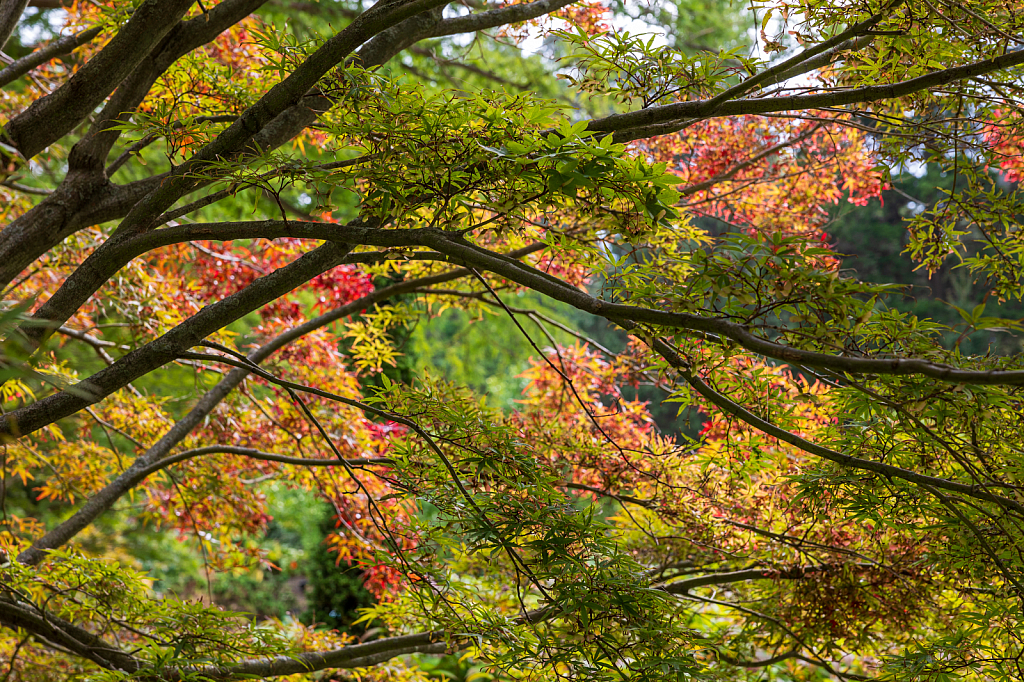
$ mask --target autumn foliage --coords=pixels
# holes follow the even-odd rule
[[[0,37],[15,54],[0,71],[0,333],[0,680],[426,679],[443,674],[469,680],[1019,680],[1023,551],[1022,357],[963,353],[964,337],[1022,332],[1021,322],[986,316],[986,301],[1021,299],[1020,177],[1022,170],[1020,11],[1014,3],[754,3],[749,10],[712,6],[728,44],[707,46],[688,27],[696,7],[592,1],[304,3],[108,1],[29,10],[16,28],[0,5]],[[906,256],[929,273],[954,266],[985,299],[952,327],[900,311],[903,285],[858,281],[831,244],[830,225],[842,212],[877,202],[895,177],[926,166],[953,178],[944,199],[907,215]],[[375,600],[345,633],[284,609],[261,619],[223,608],[216,581],[306,576],[307,550],[282,550],[283,534],[308,535],[326,506],[334,529],[319,538],[340,569],[353,567]],[[528,353],[528,367],[487,379],[523,388],[510,405],[457,384],[415,353],[418,328],[469,318],[498,353]]]

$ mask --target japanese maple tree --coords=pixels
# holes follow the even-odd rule
[[[893,171],[932,163],[955,179],[945,198],[908,216],[907,254],[928,271],[953,261],[995,301],[1022,298],[1021,166],[1024,7],[1012,2],[761,0],[744,9],[687,2],[336,0],[314,3],[170,0],[47,2],[0,0],[0,93],[0,333],[0,551],[0,674],[4,680],[426,679],[416,654],[469,654],[487,679],[805,679],[994,680],[1024,677],[1024,531],[1023,356],[967,355],[949,336],[1022,331],[1021,321],[986,317],[984,302],[951,328],[892,308],[902,285],[858,282],[829,246],[828,225],[836,204],[876,202]],[[141,534],[170,531],[197,549],[209,571],[242,571],[267,564],[268,480],[327,501],[338,526],[327,541],[338,561],[360,566],[377,603],[361,615],[376,626],[362,638],[285,618],[260,622],[202,601],[157,593],[128,541],[103,530],[112,517]],[[389,370],[403,355],[399,332],[451,308],[508,318],[534,354],[516,410],[504,410],[431,372],[401,382]],[[657,429],[639,385],[700,416],[700,433],[668,435]],[[605,319],[629,337],[620,353],[582,331],[583,314]],[[573,314],[556,320],[536,300]]]

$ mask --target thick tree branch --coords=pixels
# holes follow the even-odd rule
[[[759,568],[710,574],[669,582],[662,587],[665,591],[674,594],[688,594],[691,589],[712,585],[724,585],[754,580],[801,579],[810,575],[824,573],[837,567],[825,564],[820,565],[782,569]]]
[[[0,87],[3,87],[24,75],[36,67],[50,60],[71,52],[94,39],[102,32],[102,27],[94,27],[82,31],[76,34],[64,36],[15,61],[0,71]]]
[[[305,467],[340,466],[356,467],[369,466],[387,466],[393,464],[393,460],[388,458],[328,459],[293,457],[266,452],[251,448],[225,445],[212,445],[184,451],[158,461],[146,469],[140,471],[139,475],[143,478],[174,464],[194,458],[212,454],[230,454],[239,455],[253,459]]]
[[[135,658],[86,630],[54,615],[31,604],[6,596],[0,598],[0,624],[12,630],[28,632],[39,638],[45,643],[58,646],[95,663],[103,668],[133,672],[137,671],[141,666]]]
[[[14,31],[18,23],[28,4],[28,0],[0,0],[0,48],[1,50]]]
[[[34,102],[25,110],[10,120],[3,131],[6,141],[14,147],[28,160],[69,132],[116,88],[132,70],[173,27],[195,0],[145,0],[133,13],[127,22],[103,49],[54,92]]]
[[[381,230],[348,225],[350,231],[331,225],[337,232],[324,231],[323,224],[285,221],[261,221],[250,223],[223,223],[184,226],[113,239],[95,253],[95,262],[81,267],[65,284],[36,315],[37,319],[50,321],[59,326],[110,276],[137,254],[132,249],[156,247],[178,241],[207,238],[237,239],[271,235],[346,240],[373,246],[428,246],[458,262],[483,268],[585,311],[613,320],[625,320],[718,335],[735,341],[750,351],[783,361],[840,372],[909,376],[920,375],[952,383],[988,385],[1024,385],[1024,370],[968,370],[915,358],[870,358],[842,356],[798,349],[766,340],[755,335],[745,326],[720,318],[670,312],[602,301],[551,276],[513,259],[491,252],[437,230]],[[133,254],[125,260],[106,260],[108,254]]]
[[[670,313],[605,302],[526,265],[489,252],[467,242],[458,242],[439,232],[424,231],[429,246],[469,265],[481,267],[556,299],[634,330],[637,322],[642,322],[721,334],[738,341],[749,350],[780,359],[791,360],[795,357],[808,357],[814,361],[796,360],[801,364],[843,366],[843,371],[888,374],[922,374],[950,382],[1024,384],[1024,371],[982,371],[960,370],[917,359],[891,359],[849,358],[797,350],[759,339],[739,325],[716,318],[707,318],[679,313]],[[712,389],[691,371],[667,344],[655,339],[655,350],[669,361],[698,392],[716,405],[768,434],[794,445],[810,453],[840,464],[919,484],[926,484],[986,501],[1023,514],[1024,506],[1014,500],[990,493],[984,486],[966,485],[847,455],[807,441],[758,417]]]
[[[139,674],[142,678],[172,682],[188,679],[207,679],[228,680],[257,677],[273,677],[332,668],[347,669],[372,666],[399,656],[415,653],[442,653],[464,646],[441,630],[380,639],[362,644],[356,644],[322,652],[311,652],[290,656],[245,660],[232,665],[195,667],[181,669],[151,668],[147,663],[75,625],[25,603],[0,597],[0,623],[9,628],[31,633],[44,643],[50,643],[93,662],[104,668]],[[528,613],[528,618],[540,619],[548,615],[546,609]]]
[[[622,320],[715,335],[733,340],[751,352],[783,361],[840,372],[906,376],[920,375],[950,383],[985,385],[1024,385],[1024,370],[969,370],[916,358],[876,358],[843,356],[798,349],[758,337],[746,326],[721,318],[664,311],[604,301],[528,265],[506,259],[471,243],[443,233],[424,231],[422,244],[450,256],[454,262],[464,263],[487,270],[582,310],[616,322]]]
[[[678,128],[675,120],[740,113],[766,113],[796,108],[825,106],[902,96],[921,89],[1021,63],[1024,57],[1020,52],[1010,54],[931,74],[899,84],[787,98],[766,98],[726,102],[720,111],[711,105],[712,101],[679,103],[591,121],[591,131],[617,132],[623,140],[668,132]],[[65,227],[58,239],[81,227],[126,215],[148,191],[161,185],[160,181],[144,181],[135,188],[102,189],[108,197],[76,207],[72,211],[63,210]],[[305,97],[298,104],[286,109],[275,119],[266,123],[253,140],[261,148],[275,147],[296,134],[332,104],[321,96]],[[558,3],[536,2],[445,20],[430,30],[415,36],[416,40],[429,35],[440,35],[521,20],[518,13],[528,13],[533,17],[554,9]],[[359,54],[364,63],[380,63],[408,45],[403,43],[396,48],[387,41],[370,42]],[[845,41],[827,50],[830,41],[825,41],[826,49],[812,58],[808,50],[795,57],[796,65],[775,74],[772,78],[788,77],[803,65],[846,46]],[[46,221],[48,216],[39,211],[32,216],[33,221]],[[400,33],[406,37],[415,32],[410,24]],[[84,191],[79,188],[78,194],[93,196],[97,190]],[[0,258],[0,263],[10,262],[5,258]],[[791,64],[789,59],[780,66]]]
[[[869,86],[816,94],[732,100],[713,104],[714,100],[688,101],[608,116],[588,122],[588,131],[596,133],[615,133],[615,140],[620,142],[673,132],[675,123],[679,121],[706,118],[832,108],[901,98],[921,91],[1024,64],[1024,50],[1016,50],[1002,55],[931,73],[894,84]]]
[[[210,11],[192,20],[180,22],[150,54],[145,56],[110,99],[85,137],[71,151],[68,174],[53,195],[0,231],[0,286],[8,284],[25,268],[59,242],[82,227],[125,215],[132,205],[160,184],[159,176],[123,189],[110,184],[103,165],[111,147],[121,132],[112,126],[123,116],[130,115],[149,91],[156,79],[180,57],[210,41],[261,5],[266,0],[225,0]],[[117,211],[111,215],[106,199],[115,192],[121,200]]]
[[[475,29],[461,20],[470,17],[461,17],[450,21],[455,23],[439,22],[439,18],[430,13],[420,14],[404,7],[401,16],[412,15],[372,40],[359,53],[359,61],[367,66],[381,64],[406,47],[424,38],[451,34]],[[261,126],[255,126],[260,130],[253,142],[261,149],[273,148],[296,135],[306,126],[312,123],[321,112],[329,108],[331,102],[318,95],[302,98],[302,103],[282,111],[279,117]],[[137,190],[131,197],[119,197],[121,209],[115,209],[104,214],[82,220],[63,220],[66,227],[47,239],[42,240],[31,256],[25,254],[24,245],[19,240],[18,247],[21,252],[16,263],[0,257],[0,262],[10,263],[0,273],[9,280],[41,253],[73,231],[101,219],[106,220],[126,215],[130,209],[145,193]],[[484,28],[530,19],[569,4],[566,0],[552,2],[547,0],[474,15],[472,26]],[[326,44],[315,56],[330,53],[329,46],[339,55],[335,60],[340,61],[344,56],[345,41],[338,40],[345,33],[355,28],[355,23]],[[150,81],[173,61],[165,57],[150,60],[159,63],[150,68],[145,78],[141,77],[135,79],[143,83]],[[427,9],[434,6],[442,6],[445,2],[421,0],[415,4]],[[162,183],[145,181],[145,189],[158,188]],[[314,73],[315,78],[305,77],[310,87],[322,73]],[[37,211],[30,222],[38,222],[41,211]],[[220,7],[233,3],[223,3],[209,13],[213,15]],[[99,157],[99,151],[93,149],[89,155]],[[179,54],[181,50],[168,50],[167,54]],[[119,105],[121,109],[128,109],[128,101]],[[85,147],[81,147],[78,154],[85,154]],[[302,88],[293,84],[292,91]],[[143,90],[140,84],[135,90]],[[241,137],[235,145],[241,145]],[[65,211],[65,213],[77,213],[77,211]],[[126,92],[134,89],[125,87]],[[138,92],[133,96],[138,100]],[[320,71],[327,71],[321,66]],[[119,108],[112,105],[112,110]]]
[[[163,182],[164,175],[124,186],[114,186],[107,183],[81,183],[68,187],[62,185],[52,200],[36,207],[0,235],[0,282],[9,283],[21,271],[48,249],[75,231],[94,224],[125,217],[135,205]],[[402,50],[420,40],[471,30],[489,28],[511,22],[527,20],[569,4],[568,0],[553,3],[545,0],[472,15],[472,23],[466,23],[463,16],[442,23],[434,11],[413,16],[379,35],[360,49],[356,58],[367,68],[382,64]],[[296,136],[334,103],[320,94],[311,94],[283,112],[255,135],[253,145],[260,149],[273,149]],[[187,35],[186,31],[176,31],[168,40],[169,46],[158,55],[150,56],[128,80],[137,84],[117,95],[119,104],[106,107],[115,114],[129,110],[146,80],[151,80],[174,61],[168,56],[184,54],[180,48],[173,49],[178,34]],[[210,27],[226,28],[220,20],[241,3],[260,4],[251,0],[242,0],[233,4],[230,0],[219,5],[201,18],[184,23],[189,24],[202,20]],[[103,155],[103,147],[109,148],[111,134],[107,134],[102,146],[80,144],[76,162],[92,168]],[[31,226],[31,235],[24,234],[24,226]]]
[[[180,56],[211,40],[265,0],[227,0],[201,17],[184,23],[166,39],[160,50],[144,60],[101,113],[100,122],[106,122],[76,146],[69,161],[71,169],[81,169],[68,175],[53,195],[0,232],[0,286],[8,284],[30,263],[75,231],[105,221],[124,218],[145,198],[161,188],[167,190],[168,173],[120,187],[108,183],[102,165],[119,132],[109,129],[110,122],[136,106],[158,76]],[[332,39],[315,56],[324,57],[324,52],[340,54],[339,60],[371,33],[397,20],[399,24],[386,31],[392,42],[371,41],[358,54],[366,67],[381,64],[405,46],[404,41],[421,39],[440,17],[428,11],[425,27],[418,8],[445,5],[441,0],[419,0],[392,11],[381,2]],[[293,106],[270,106],[266,96],[239,119],[229,142],[226,137],[217,139],[237,152],[246,147],[246,139],[253,149],[267,150],[275,148],[293,138],[333,104],[332,100],[316,93],[303,97]],[[192,178],[184,184],[189,188],[166,193],[172,204],[180,196],[209,182]],[[312,85],[320,76],[308,68],[303,79]],[[325,73],[332,65],[321,59],[317,67]],[[210,159],[234,152],[215,150]],[[279,84],[267,94],[280,92]],[[302,86],[293,82],[293,90]]]
[[[141,482],[148,474],[150,468],[156,466],[209,415],[218,404],[252,373],[249,368],[236,368],[231,371],[213,388],[203,395],[192,409],[125,471],[95,494],[69,518],[49,531],[18,556],[18,562],[34,565],[43,559],[47,551],[64,545],[106,511],[121,497]],[[425,286],[432,286],[468,276],[472,273],[467,269],[457,269],[385,287],[282,333],[248,355],[248,361],[257,364],[304,336],[347,316],[358,313],[394,296],[412,291]],[[545,244],[536,243],[508,254],[513,257],[521,257],[544,248]]]
[[[77,626],[31,605],[0,597],[0,623],[11,629],[30,632],[44,643],[50,643],[91,661],[104,668],[138,674],[141,678],[173,682],[188,679],[206,679],[227,680],[282,676],[332,668],[347,669],[372,666],[399,656],[415,653],[443,653],[461,648],[465,644],[441,630],[380,639],[362,644],[356,644],[322,652],[311,652],[290,656],[244,660],[232,665],[214,666],[199,666],[180,669],[156,668]],[[518,620],[541,619],[548,615],[548,610],[537,610]]]
[[[328,40],[285,78],[274,86],[256,103],[240,115],[238,119],[186,162],[174,169],[155,191],[133,207],[118,230],[127,232],[148,229],[156,217],[198,184],[196,177],[209,162],[228,157],[239,152],[280,115],[301,101],[320,79],[369,39],[409,18],[447,4],[451,0],[413,0],[400,3],[379,2],[358,17],[344,29]]]
[[[696,392],[726,413],[736,417],[767,434],[811,454],[841,465],[878,474],[888,479],[897,478],[923,487],[928,486],[960,494],[995,504],[1005,509],[1024,515],[1024,505],[1012,499],[991,493],[983,485],[968,485],[922,474],[898,467],[851,456],[811,442],[775,425],[753,413],[712,388],[704,381],[694,374],[692,370],[667,343],[656,338],[650,341],[651,347],[668,362]]]
[[[180,22],[149,54],[145,56],[118,87],[93,122],[84,138],[75,145],[69,158],[69,168],[73,170],[104,172],[103,166],[111,148],[122,132],[116,126],[128,120],[144,100],[159,77],[183,56],[212,41],[220,34],[243,19],[264,4],[267,0],[225,0],[200,16],[190,20]]]
[[[399,656],[416,653],[439,654],[457,650],[463,645],[452,640],[449,634],[442,631],[429,632],[382,639],[367,643],[343,647],[332,651],[307,653],[290,656],[281,656],[270,659],[255,659],[228,666],[214,666],[167,672],[160,676],[169,682],[193,678],[220,680],[273,677],[313,672],[330,668],[345,669],[373,666]]]
[[[288,221],[236,222],[186,224],[140,233],[115,233],[84,261],[32,317],[34,324],[22,327],[22,333],[36,345],[41,344],[52,330],[62,325],[106,282],[133,259],[155,249],[173,244],[199,240],[231,241],[237,239],[273,239],[286,237],[349,243],[355,245],[386,247],[416,246],[422,241],[421,230],[384,230],[375,225],[355,221],[346,225],[327,223]]]
[[[190,673],[201,679],[229,680],[241,677],[272,677],[309,672],[330,668],[347,669],[372,666],[399,656],[414,653],[430,653],[435,654],[458,651],[466,646],[468,639],[440,630],[382,639],[362,644],[353,645],[330,651],[306,653],[293,656],[245,661],[229,666],[215,666],[190,669],[186,671],[169,671],[161,676],[169,682],[177,682]],[[508,622],[509,627],[540,622],[557,614],[552,608],[541,608],[526,613]]]
[[[187,320],[155,340],[124,356],[113,364],[70,388],[3,416],[0,420],[0,435],[11,437],[23,435],[94,404],[106,396],[178,357],[182,351],[194,346],[211,333],[272,301],[340,263],[350,250],[345,244],[328,243],[265,277],[258,279],[241,291],[204,308]]]
[[[441,22],[430,37],[436,37],[481,31],[500,26],[531,20],[558,10],[571,4],[577,0],[538,0],[534,2],[510,5],[505,7],[448,19]]]

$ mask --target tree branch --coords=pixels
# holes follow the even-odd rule
[[[871,358],[842,356],[803,350],[769,341],[753,334],[748,327],[720,318],[664,311],[604,301],[528,265],[506,259],[464,240],[439,232],[424,231],[422,244],[450,256],[454,262],[466,263],[489,271],[577,308],[617,323],[628,321],[715,335],[733,340],[751,352],[783,361],[840,372],[904,376],[919,375],[951,383],[985,385],[1024,385],[1024,370],[967,370],[918,358]]]
[[[798,657],[798,650],[795,649],[790,651],[770,657],[766,659],[754,660],[747,660],[735,659],[718,652],[717,656],[719,660],[730,665],[747,668],[752,668],[765,667],[779,663],[789,659]],[[815,662],[809,661],[813,664]]]
[[[11,119],[4,128],[4,134],[9,144],[17,149],[27,160],[69,132],[119,85],[132,70],[173,27],[195,0],[145,0],[133,13],[127,22],[103,49],[54,92],[33,102],[28,108]]]
[[[312,672],[329,668],[346,669],[372,666],[399,656],[414,653],[429,653],[436,654],[454,651],[464,648],[468,640],[443,630],[426,632],[382,639],[324,652],[305,653],[292,656],[282,656],[271,659],[255,659],[228,666],[213,666],[176,671],[164,671],[161,676],[169,682],[177,682],[190,675],[203,679],[227,680],[242,677],[271,677]],[[540,608],[510,620],[509,625],[522,625],[540,622],[556,614],[553,608]]]
[[[650,341],[651,347],[679,372],[683,379],[703,397],[724,411],[771,436],[795,446],[804,451],[841,465],[875,473],[889,479],[896,478],[924,487],[929,486],[986,501],[1024,515],[1024,505],[1014,500],[988,492],[984,486],[968,485],[922,474],[898,467],[851,456],[808,441],[759,417],[715,390],[694,374],[692,370],[667,343],[656,338]]]
[[[866,20],[858,23],[828,40],[824,41],[793,56],[747,79],[707,101],[707,106],[711,109],[724,102],[739,97],[763,84],[790,77],[790,71],[796,76],[796,71],[810,60],[866,33],[886,17],[888,13],[902,5],[905,0],[896,0],[883,11],[878,13]]]
[[[147,470],[157,464],[207,417],[219,403],[251,374],[250,368],[235,368],[214,387],[205,393],[187,415],[174,424],[168,432],[133,463],[130,467],[87,500],[85,504],[67,519],[49,531],[18,556],[18,562],[31,565],[42,560],[48,550],[63,546],[107,510],[120,498],[145,478]],[[468,269],[456,269],[447,272],[396,284],[376,291],[280,334],[247,356],[250,362],[258,363],[302,337],[333,322],[366,309],[392,297],[422,287],[448,282],[472,274]],[[521,257],[546,247],[544,243],[538,242],[509,253],[514,257]]]
[[[125,218],[148,197],[157,202],[152,209],[159,214],[185,194],[208,183],[209,179],[195,179],[181,165],[174,188],[167,184],[175,175],[167,173],[119,187],[110,184],[103,173],[103,161],[118,133],[102,126],[76,146],[68,165],[88,170],[82,173],[69,173],[53,195],[0,231],[0,287],[9,283],[34,260],[75,231],[102,222]],[[444,0],[418,0],[396,8],[393,4],[379,3],[331,39],[287,79],[276,85],[217,139],[189,161],[202,165],[208,159],[225,157],[247,148],[262,150],[274,149],[299,133],[334,103],[316,91],[309,97],[309,89],[327,71],[350,52],[372,34],[398,21],[398,50],[410,35],[409,24],[417,24],[415,15],[427,8],[444,6]],[[264,0],[226,0],[201,17],[185,23],[166,40],[165,49],[142,63],[101,113],[100,120],[109,121],[134,108],[161,72],[183,54],[208,41],[240,18],[237,13],[250,11]],[[358,54],[366,68],[381,64],[394,54],[391,43],[369,50],[375,43],[371,40]],[[152,197],[162,191],[159,201]]]
[[[1,50],[14,31],[18,23],[28,4],[28,0],[0,0],[0,48]]]
[[[597,133],[615,133],[615,141],[622,142],[673,132],[672,125],[679,121],[705,118],[769,113],[785,111],[820,109],[895,99],[931,88],[1024,64],[1024,50],[1019,49],[999,56],[935,72],[890,85],[878,85],[817,94],[733,100],[712,105],[713,100],[682,102],[594,119],[589,122],[587,131]],[[660,124],[671,124],[656,128]]]
[[[810,575],[836,569],[836,566],[824,564],[818,565],[785,569],[758,568],[719,573],[708,574],[667,583],[663,587],[664,591],[674,594],[688,594],[690,590],[699,587],[713,585],[723,585],[754,580],[797,579],[801,579]]]
[[[722,173],[707,180],[683,187],[679,187],[675,190],[685,197],[710,188],[717,184],[731,179],[738,173],[762,160],[787,148],[798,144],[810,137],[821,127],[820,123],[809,130],[794,138],[782,142],[763,150],[741,162],[737,163]]]
[[[177,358],[182,351],[191,347],[213,332],[276,299],[316,276],[338,265],[351,249],[344,244],[328,243],[270,274],[256,280],[243,290],[207,306],[165,334],[117,360],[114,364],[71,387],[18,410],[9,413],[0,418],[0,434],[10,437],[24,435],[93,404],[127,384]]]
[[[21,327],[21,332],[37,347],[42,344],[53,329],[65,323],[105,283],[133,259],[157,248],[197,240],[230,241],[238,239],[273,239],[286,237],[382,247],[416,246],[423,241],[420,230],[383,230],[376,222],[368,223],[357,219],[345,225],[327,223],[280,220],[183,224],[167,228],[142,232],[117,233],[109,238],[66,278],[57,290],[32,316],[32,322]]]
[[[111,147],[119,137],[121,131],[112,125],[121,117],[129,116],[137,107],[160,75],[181,56],[208,42],[262,4],[265,0],[225,0],[200,17],[179,23],[136,67],[120,85],[84,138],[74,146],[68,161],[68,174],[51,196],[6,226],[0,233],[0,286],[8,284],[36,259],[78,229],[100,222],[123,217],[137,201],[160,185],[163,174],[126,186],[115,186],[108,179],[110,174],[103,167]]]
[[[141,666],[136,659],[88,631],[35,606],[9,597],[2,597],[0,601],[0,624],[12,630],[29,632],[38,637],[45,643],[56,645],[88,660],[92,661],[103,668],[133,672],[137,671]]]
[[[438,37],[463,33],[476,32],[505,25],[527,21],[558,10],[571,4],[578,0],[537,0],[533,2],[517,4],[464,16],[450,18],[441,22],[436,29],[429,37]]]
[[[266,0],[226,0],[196,18],[178,23],[154,49],[144,57],[118,87],[91,124],[87,133],[74,147],[69,158],[69,172],[78,170],[109,174],[103,168],[110,151],[121,134],[118,124],[128,121],[162,74],[183,56],[208,43],[263,5]]]
[[[174,169],[156,189],[132,208],[119,228],[120,231],[129,232],[147,230],[157,216],[168,208],[184,194],[196,187],[203,168],[209,162],[229,157],[239,152],[280,115],[302,101],[306,95],[328,71],[338,65],[358,47],[379,33],[416,15],[446,5],[451,0],[413,0],[397,4],[379,2],[355,19],[344,29],[329,39],[286,77],[274,86],[252,106],[243,112],[236,121],[184,163]]]
[[[337,466],[357,467],[368,466],[387,466],[393,464],[394,460],[387,458],[327,459],[292,457],[261,451],[257,449],[226,445],[212,445],[184,451],[163,459],[138,472],[139,482],[150,475],[176,463],[190,459],[211,454],[232,454],[244,456],[253,459],[306,467]]]
[[[919,359],[886,359],[850,358],[794,349],[754,337],[745,327],[717,318],[707,318],[681,313],[670,313],[605,302],[529,266],[502,258],[468,242],[456,242],[439,233],[424,233],[430,240],[429,246],[467,263],[482,267],[527,287],[590,313],[604,317],[630,331],[636,332],[638,322],[717,333],[737,341],[747,349],[770,357],[815,366],[838,366],[852,373],[898,374],[921,374],[946,381],[961,383],[1024,384],[1024,371],[973,371],[938,365]],[[850,456],[810,442],[772,424],[718,393],[696,376],[668,344],[655,338],[652,347],[680,372],[681,376],[704,397],[724,410],[766,433],[798,447],[807,452],[840,464],[919,484],[925,484],[990,502],[1024,515],[1024,505],[1011,499],[988,492],[984,486],[967,485],[921,474],[908,470]]]
[[[36,67],[56,57],[69,53],[97,37],[102,31],[102,27],[98,26],[80,32],[76,34],[64,36],[15,61],[0,71],[0,87],[3,87],[24,75]]]

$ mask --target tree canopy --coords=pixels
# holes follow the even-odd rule
[[[234,0],[0,0],[0,284],[0,439],[0,680],[427,679],[430,657],[451,654],[473,661],[472,680],[1007,680],[1024,678],[1024,366],[1019,321],[992,313],[1019,310],[1024,262],[1018,183],[1024,171],[1024,7],[1013,0],[756,0],[743,7],[721,2]],[[239,574],[289,560],[271,547],[273,516],[288,503],[295,535],[334,524],[320,551],[359,571],[374,600],[338,582],[337,603],[367,604],[351,629],[331,629],[282,614],[261,620],[216,606],[208,595],[162,591],[153,554],[190,546],[208,573]],[[838,205],[873,206],[898,194],[906,262],[893,278],[943,273],[949,315],[915,316],[920,281],[859,280],[841,259],[872,254],[871,233],[848,228],[840,241],[867,253],[842,254],[828,233]],[[430,325],[455,311],[478,335],[460,346]],[[667,403],[694,427],[658,428]]]

